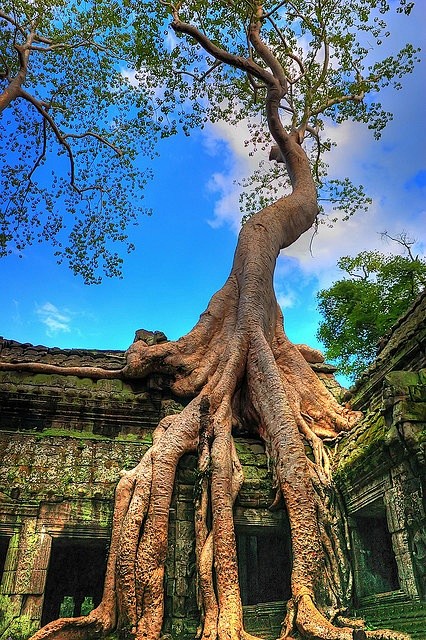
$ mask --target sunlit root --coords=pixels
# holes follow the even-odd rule
[[[135,639],[158,640],[162,627],[164,562],[167,548],[168,514],[177,464],[184,453],[198,450],[198,474],[195,519],[197,569],[202,613],[202,640],[250,640],[251,636],[243,628],[232,508],[243,481],[242,470],[232,437],[232,426],[235,421],[244,423],[245,416],[258,416],[259,430],[268,447],[271,468],[277,483],[276,499],[271,507],[276,509],[283,497],[292,530],[294,561],[292,581],[294,607],[290,604],[283,636],[290,639],[295,627],[308,638],[313,628],[321,640],[345,640],[350,637],[348,629],[339,629],[328,622],[312,603],[319,574],[324,574],[326,563],[311,573],[322,552],[329,556],[330,573],[336,573],[335,550],[329,541],[324,542],[325,524],[316,521],[318,507],[313,484],[329,486],[329,459],[322,440],[323,434],[334,435],[341,429],[336,424],[339,418],[348,421],[341,409],[326,391],[316,394],[319,382],[300,352],[288,345],[282,332],[274,339],[275,349],[271,349],[261,330],[255,328],[225,341],[236,321],[236,312],[233,306],[226,321],[206,316],[199,322],[215,323],[221,339],[209,337],[209,348],[215,344],[215,354],[197,368],[193,339],[206,338],[199,328],[180,343],[163,343],[150,346],[142,343],[129,350],[129,363],[135,356],[134,371],[163,370],[179,360],[179,383],[198,385],[203,378],[203,389],[180,414],[165,418],[153,434],[153,445],[135,469],[124,473],[117,488],[115,512],[105,594],[100,607],[85,618],[56,622],[58,632],[48,626],[33,639],[62,638],[68,640],[68,624],[72,625],[69,638],[88,639],[95,630],[103,635],[115,625],[120,629],[128,629]],[[232,398],[242,385],[247,385],[245,413],[234,419]],[[300,389],[287,372],[293,367],[292,359],[309,384],[313,383],[315,393]],[[307,459],[303,439],[312,447],[314,462]],[[326,399],[327,405],[319,420],[311,416],[320,410]],[[202,354],[208,346],[198,344]],[[328,588],[333,591],[331,576]],[[263,392],[267,380],[268,394]]]
[[[322,640],[353,640],[353,629],[346,627],[340,628],[336,627],[323,617],[316,607],[314,603],[311,595],[307,594],[301,596],[297,604],[296,627],[303,637],[314,638],[319,638]]]
[[[342,615],[337,615],[335,619],[336,625],[340,627],[347,627],[355,629],[359,629],[364,630],[366,625],[365,621],[362,619],[358,619],[346,617]]]

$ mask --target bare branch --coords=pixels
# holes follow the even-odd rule
[[[278,10],[283,6],[287,4],[287,0],[285,0],[281,2],[268,12],[266,14],[262,14],[262,20],[268,19]]]
[[[217,59],[212,66],[202,75],[201,76],[197,76],[197,75],[188,71],[182,70],[181,72],[180,70],[175,72],[176,74],[181,75],[185,75],[189,76],[193,78],[198,82],[202,82],[211,73],[218,67],[223,63]]]
[[[261,58],[268,66],[271,70],[274,76],[278,81],[283,91],[283,95],[287,94],[288,88],[287,78],[281,65],[271,50],[262,40],[260,36],[260,32],[262,21],[262,9],[260,4],[257,9],[256,15],[252,18],[249,29],[249,38],[256,51]]]
[[[0,79],[9,79],[9,68],[7,60],[4,55],[0,52],[0,61],[4,68],[4,71],[0,73]]]
[[[19,96],[31,103],[48,123],[56,138],[59,144],[64,147],[69,158],[70,166],[70,185],[79,193],[81,193],[75,183],[75,173],[74,158],[72,150],[69,144],[61,133],[54,120],[46,110],[46,104],[41,102],[25,90],[21,89]]]
[[[70,138],[77,139],[81,139],[87,137],[92,137],[96,139],[104,145],[110,148],[121,158],[124,154],[123,150],[122,150],[111,143],[104,137],[94,132],[89,131],[82,134],[75,134],[69,133],[62,136],[63,140]]]
[[[282,43],[285,48],[286,55],[295,62],[299,67],[301,74],[296,80],[292,80],[288,79],[288,82],[294,83],[301,79],[305,74],[305,70],[303,62],[297,55],[293,53],[278,26],[272,18],[268,16],[268,19],[271,24],[276,32]]]
[[[322,86],[324,82],[329,68],[330,58],[330,51],[329,44],[326,37],[325,32],[324,35],[323,41],[324,47],[324,59],[321,73],[318,79],[313,88],[314,93]]]
[[[10,24],[15,27],[15,29],[21,33],[22,35],[26,36],[26,33],[22,26],[11,16],[5,13],[4,11],[0,10],[0,19],[4,20]]]
[[[54,51],[64,49],[70,49],[72,50],[84,47],[91,47],[96,50],[105,52],[109,52],[110,50],[102,45],[93,40],[82,40],[73,44],[65,42],[59,42],[55,43],[51,40],[47,38],[36,36],[35,41],[46,44],[48,46],[42,46],[32,45],[31,50],[45,53],[46,52]]]
[[[66,151],[69,159],[70,167],[70,186],[81,195],[85,191],[96,189],[97,190],[102,189],[98,186],[92,187],[78,188],[76,182],[74,156],[72,149],[67,140],[71,138],[76,139],[81,139],[87,137],[92,137],[96,139],[104,145],[112,149],[119,157],[123,157],[123,151],[111,143],[104,137],[94,132],[86,132],[82,134],[62,134],[53,118],[48,112],[49,105],[37,99],[29,93],[21,89],[20,96],[32,104],[41,115],[46,123],[48,123],[58,142]]]
[[[43,142],[42,149],[31,170],[27,178],[27,185],[25,190],[22,196],[21,202],[21,206],[23,206],[25,202],[31,186],[32,182],[32,177],[42,161],[46,154],[47,142],[47,128],[46,121],[47,120],[43,119]],[[19,190],[18,186],[15,192],[15,197]]]
[[[47,141],[47,128],[46,121],[47,120],[43,119],[43,144],[42,149],[39,156],[34,164],[34,165],[31,171],[28,176],[28,183],[30,183],[33,175],[38,167],[45,156],[46,155]]]
[[[395,242],[401,245],[406,250],[411,261],[413,262],[418,258],[415,258],[410,248],[417,242],[415,240],[410,238],[407,233],[403,231],[395,237],[392,236],[386,231],[380,233],[382,239],[386,238]]]
[[[343,104],[350,101],[361,103],[365,96],[365,92],[361,92],[360,94],[353,94],[341,96],[337,98],[330,99],[322,105],[316,109],[310,112],[310,116],[314,116],[318,115],[322,113],[327,109],[331,107],[339,104]]]

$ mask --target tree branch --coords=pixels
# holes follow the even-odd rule
[[[89,131],[81,134],[73,134],[71,133],[63,135],[62,138],[65,140],[69,138],[77,139],[81,139],[87,137],[92,137],[96,139],[104,145],[110,148],[121,158],[124,154],[123,150],[122,150],[111,143],[104,137],[94,132]]]
[[[216,60],[212,66],[201,76],[197,76],[197,75],[188,71],[183,70],[174,72],[180,75],[187,75],[193,78],[198,82],[201,82],[211,73],[219,66],[223,63],[220,62],[222,61]]]
[[[305,68],[302,60],[295,54],[291,50],[281,31],[278,26],[272,18],[268,16],[268,19],[281,41],[285,49],[286,55],[295,62],[299,67],[301,75],[295,80],[291,80],[287,79],[289,83],[293,84],[299,80],[305,75]]]
[[[268,19],[278,10],[283,6],[287,4],[287,0],[283,0],[282,2],[278,3],[278,5],[277,5],[268,12],[266,14],[262,14],[262,20]]]
[[[64,147],[68,155],[70,163],[70,182],[73,187],[80,193],[80,192],[75,183],[75,172],[73,152],[70,146],[60,131],[54,120],[46,110],[46,103],[40,101],[33,96],[28,92],[22,89],[19,96],[31,103],[48,123],[60,145]]]
[[[257,10],[250,23],[249,32],[249,38],[256,51],[261,58],[268,66],[271,70],[274,76],[278,81],[282,89],[283,96],[287,94],[288,88],[287,78],[281,65],[268,46],[265,45],[260,36],[260,32],[262,21],[262,9],[261,5],[257,5]]]
[[[9,84],[0,96],[0,113],[9,106],[11,102],[19,96],[22,90],[21,88],[27,74],[28,66],[28,62],[30,54],[30,49],[35,35],[32,30],[27,36],[26,41],[22,46],[14,43],[14,47],[18,55],[19,63],[19,70],[17,74],[9,83]]]
[[[196,27],[180,20],[177,10],[173,9],[173,21],[171,26],[175,32],[183,33],[192,37],[202,46],[207,53],[209,53],[219,61],[241,70],[263,81],[268,85],[273,85],[276,81],[272,74],[250,59],[235,55],[217,46],[204,34]]]
[[[0,10],[0,19],[4,20],[10,24],[15,27],[15,29],[21,33],[22,35],[26,36],[26,33],[22,26],[11,16],[10,15],[5,13],[4,11]]]
[[[310,116],[314,116],[318,115],[322,113],[327,109],[331,107],[339,104],[343,104],[350,101],[357,102],[362,102],[365,96],[365,92],[362,91],[360,94],[352,94],[343,96],[336,98],[330,99],[322,105],[316,109],[310,112]]]

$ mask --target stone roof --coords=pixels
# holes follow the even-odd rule
[[[121,350],[74,349],[61,349],[57,347],[47,347],[43,345],[33,345],[29,343],[21,343],[0,337],[0,361],[11,363],[24,363],[35,362],[43,364],[49,364],[61,366],[82,366],[99,367],[111,370],[121,369],[126,364],[125,351]]]
[[[0,362],[11,363],[36,363],[54,365],[65,367],[96,367],[114,371],[122,369],[126,363],[126,351],[120,350],[78,349],[63,349],[56,347],[49,347],[42,345],[33,345],[29,343],[21,343],[0,336]],[[336,366],[323,362],[308,363],[312,369],[336,397],[341,396],[342,388],[334,377]],[[160,334],[165,337],[161,332],[153,332]],[[139,332],[144,330],[136,332],[137,338]]]

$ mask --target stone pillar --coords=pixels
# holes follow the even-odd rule
[[[401,589],[408,595],[416,598],[418,594],[410,550],[409,537],[409,533],[407,529],[406,514],[406,501],[407,487],[405,470],[403,465],[399,465],[398,467],[391,469],[392,484],[384,494],[388,527],[392,537],[392,544],[398,569],[399,580]]]
[[[23,601],[23,609],[21,613],[28,615],[35,621],[40,622],[42,610],[44,592],[51,547],[51,536],[44,531],[37,531],[37,520],[33,518],[26,518],[23,523],[20,533],[13,547],[13,555],[16,554],[14,577],[13,584],[10,584],[11,593],[21,596]]]
[[[18,555],[19,541],[19,533],[15,533],[10,537],[5,563],[1,586],[1,594],[11,596],[14,592],[14,588]]]
[[[353,516],[348,516],[348,524],[352,550],[353,571],[355,592],[355,598],[357,601],[361,598],[367,595],[370,595],[366,587],[366,582],[365,578],[367,569],[367,564],[365,556],[366,552],[364,545],[359,533],[357,521]]]

